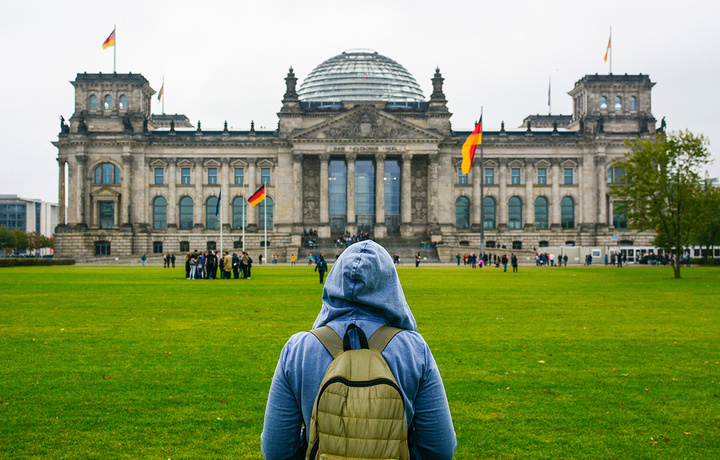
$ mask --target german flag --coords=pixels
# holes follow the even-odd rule
[[[464,144],[462,150],[463,161],[461,166],[463,174],[468,174],[472,166],[477,146],[482,144],[482,115],[474,130]]]
[[[104,42],[102,45],[103,49],[108,49],[106,48],[111,47],[115,46],[115,28],[112,32]]]
[[[264,184],[248,199],[248,203],[253,207],[263,201],[266,197],[265,184]]]

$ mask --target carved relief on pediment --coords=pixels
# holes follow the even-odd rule
[[[359,111],[317,130],[308,132],[299,137],[306,139],[418,139],[427,137],[420,132],[371,111]]]

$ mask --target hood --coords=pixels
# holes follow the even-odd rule
[[[392,258],[384,248],[375,242],[368,240],[351,245],[344,251],[333,265],[329,273],[323,289],[323,303],[322,308],[312,328],[320,327],[337,318],[348,315],[379,319],[391,326],[414,331],[417,331],[417,324],[407,303]]]

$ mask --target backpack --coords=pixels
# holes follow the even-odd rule
[[[334,358],[326,371],[314,403],[311,422],[309,428],[309,442],[305,460],[322,460],[409,459],[408,430],[405,418],[405,406],[402,393],[393,374],[381,353],[390,341],[401,329],[383,326],[368,340],[361,328],[350,323],[342,340],[330,327],[326,326],[311,331],[320,341]],[[355,328],[362,348],[351,350],[349,332]]]

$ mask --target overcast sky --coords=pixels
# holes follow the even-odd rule
[[[552,113],[572,114],[572,104],[567,92],[586,74],[609,73],[609,66],[603,60],[612,26],[612,71],[616,74],[648,74],[654,83],[652,112],[659,121],[665,115],[669,130],[687,129],[720,143],[720,120],[717,115],[720,101],[720,2],[714,1],[512,1],[503,2],[402,0],[326,1],[113,1],[3,1],[0,30],[0,193],[57,202],[57,151],[50,142],[57,139],[60,114],[69,119],[74,109],[73,81],[77,73],[113,72],[113,49],[102,50],[102,43],[117,24],[117,73],[142,73],[157,92],[165,76],[165,113],[184,113],[194,124],[201,119],[204,130],[221,129],[225,119],[233,129],[247,130],[254,119],[257,128],[275,129],[285,87],[284,78],[291,64],[300,82],[321,62],[350,48],[370,48],[402,64],[416,79],[428,99],[435,67],[439,66],[445,80],[444,88],[455,130],[471,130],[483,105],[486,130],[499,130],[501,121],[514,130],[528,114],[548,113],[548,81],[552,80]],[[710,144],[715,160],[709,171],[712,177],[720,176],[718,149]],[[153,113],[162,111],[153,97]]]

